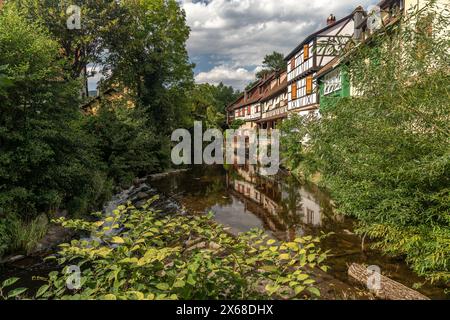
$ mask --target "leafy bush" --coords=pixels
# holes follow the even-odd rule
[[[125,100],[119,99],[114,101],[103,101],[100,106],[96,114],[86,117],[83,128],[95,139],[95,143],[100,159],[107,174],[116,184],[126,185],[130,184],[133,178],[155,172],[161,172],[168,167],[169,159],[168,157],[169,153],[165,148],[165,144],[162,138],[150,127],[148,127],[144,116],[137,110],[129,109]]]
[[[431,280],[450,281],[450,169],[449,120],[450,108],[448,91],[450,84],[448,45],[450,15],[448,10],[441,11],[435,7],[431,6],[419,13],[411,12],[402,22],[375,34],[368,43],[357,47],[346,66],[351,77],[357,96],[342,100],[332,107],[323,111],[321,120],[304,123],[302,130],[309,133],[308,147],[298,154],[291,152],[291,163],[303,162],[310,175],[319,170],[326,185],[331,191],[340,212],[357,217],[360,224],[359,232],[370,236],[379,241],[376,246],[391,254],[403,255],[417,273],[427,276]],[[433,33],[429,33],[430,28],[419,28],[415,21],[429,21],[429,17],[433,18]]]
[[[236,130],[240,128],[240,127],[246,123],[244,120],[240,119],[235,119],[230,125],[230,129]]]
[[[0,258],[7,252],[10,242],[11,244],[11,239],[9,234],[8,231],[8,226],[6,222],[6,218],[1,217],[0,222]]]
[[[255,231],[235,237],[227,233],[223,227],[216,224],[208,217],[176,215],[164,217],[146,206],[142,212],[131,206],[120,206],[112,216],[97,222],[88,222],[81,220],[58,220],[63,226],[91,232],[93,236],[88,240],[74,240],[69,244],[62,244],[57,261],[62,266],[66,266],[61,272],[53,272],[49,274],[48,283],[41,287],[34,298],[59,299],[246,299],[269,298],[301,298],[316,297],[320,295],[311,276],[312,268],[319,267],[326,270],[322,263],[327,256],[315,244],[320,241],[311,237],[299,238],[287,243],[278,243]],[[77,264],[81,270],[81,288],[72,292],[66,288],[67,264]],[[126,229],[117,233],[122,227]]]

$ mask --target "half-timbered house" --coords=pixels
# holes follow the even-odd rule
[[[291,53],[286,56],[287,66],[288,98],[288,108],[289,112],[297,112],[303,115],[317,112],[319,105],[319,98],[315,76],[318,71],[337,56],[354,34],[354,24],[353,13],[337,21],[333,15],[327,21],[327,26],[309,36],[298,45]]]
[[[275,129],[282,120],[287,117],[287,71],[282,71],[280,72],[276,72],[272,74],[263,87],[263,96],[260,101],[261,103],[261,118],[258,122],[259,127],[263,129]]]

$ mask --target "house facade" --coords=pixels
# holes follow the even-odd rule
[[[352,96],[354,94],[350,82],[350,76],[344,64],[341,64],[341,59],[337,57],[327,64],[325,67],[318,71],[315,78],[318,85],[319,91],[320,111],[324,111],[333,107],[337,103],[339,99]]]
[[[319,89],[319,94],[320,110],[325,110],[331,107],[341,98],[359,95],[351,84],[351,76],[345,66],[352,57],[352,52],[354,48],[347,49],[347,52],[341,56],[335,58],[317,72],[315,79]],[[369,27],[371,16],[357,8],[354,13],[355,29],[354,38],[356,46],[363,45],[371,45],[370,40],[373,34],[379,30],[399,23],[402,16],[407,16],[413,11],[422,9],[428,2],[424,0],[384,0],[379,3],[381,23],[378,27],[374,29]],[[450,0],[438,0],[436,3],[437,8],[444,8],[446,3],[450,6]],[[433,24],[431,19],[425,28],[424,32],[429,32],[431,37],[433,30]],[[416,24],[418,22],[413,19],[411,22]]]
[[[347,43],[352,37],[354,33],[355,26],[353,13],[337,21],[334,16],[330,16],[326,27],[309,36],[298,45],[285,59],[287,63],[288,101],[288,111],[305,115],[318,112],[319,106],[319,96],[316,78],[316,73],[337,56],[345,47]]]
[[[260,101],[261,103],[261,118],[257,122],[260,129],[275,129],[282,120],[287,117],[288,111],[287,105],[288,101],[287,96],[287,71],[280,71],[272,74],[269,80],[264,83],[263,90],[263,96]]]
[[[263,96],[262,86],[263,80],[261,80],[254,85],[243,93],[238,99],[228,106],[227,110],[228,114],[228,124],[230,124],[236,120],[241,120],[245,121],[245,125],[240,128],[245,129],[252,129],[257,126],[256,122],[261,118],[261,105],[260,101]]]

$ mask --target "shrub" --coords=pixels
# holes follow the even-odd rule
[[[49,274],[48,282],[38,292],[34,298],[61,299],[247,299],[270,298],[301,298],[316,297],[320,295],[311,274],[315,267],[327,268],[321,264],[327,256],[315,246],[319,240],[311,237],[299,238],[287,243],[278,243],[259,232],[255,231],[235,237],[227,233],[223,227],[216,224],[209,217],[176,215],[162,217],[160,213],[154,211],[146,206],[142,212],[131,206],[120,206],[112,216],[97,222],[88,222],[81,220],[58,220],[63,226],[91,232],[93,236],[88,240],[74,240],[69,244],[62,244],[56,261],[65,268],[60,272],[53,272]],[[73,291],[67,290],[66,285],[68,264],[77,264],[81,269],[80,289]]]

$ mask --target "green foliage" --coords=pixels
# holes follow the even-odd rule
[[[295,114],[282,122],[279,129],[280,129],[282,133],[280,139],[280,152],[283,163],[285,166],[298,174],[302,171],[302,166],[305,160],[303,147],[301,142],[307,134],[306,125],[309,119]]]
[[[188,107],[188,95],[193,85],[193,66],[190,62],[185,45],[189,35],[189,29],[186,24],[185,13],[175,0],[145,0],[141,1],[129,1],[121,3],[128,14],[121,16],[120,25],[116,32],[107,34],[105,40],[108,52],[104,62],[105,71],[111,71],[111,75],[105,83],[119,83],[135,94],[137,107],[143,111],[147,121],[147,125],[153,127],[163,140],[169,144],[169,137],[173,130],[185,125],[188,120],[185,112]]]
[[[227,233],[222,226],[216,224],[208,217],[176,215],[164,216],[148,208],[148,203],[142,212],[131,206],[118,208],[111,217],[95,222],[88,222],[81,220],[58,220],[63,226],[91,232],[92,240],[74,240],[69,244],[62,244],[57,258],[59,265],[76,264],[81,268],[81,288],[74,291],[66,290],[66,267],[60,272],[49,273],[48,283],[41,287],[34,298],[53,299],[237,299],[278,298],[301,298],[316,297],[321,294],[314,286],[315,282],[308,270],[317,267],[325,268],[322,264],[327,255],[315,247],[319,240],[311,237],[299,238],[292,242],[280,243],[255,231],[235,237]],[[110,231],[125,227],[120,233]]]
[[[287,65],[284,59],[284,55],[281,53],[274,51],[274,52],[265,56],[263,62],[263,69],[256,74],[256,78],[261,80],[264,76],[269,74],[273,72],[286,70]]]
[[[228,87],[222,84],[216,86],[208,84],[195,84],[189,95],[191,108],[191,121],[204,121],[206,128],[224,128],[226,120],[225,111],[226,106],[236,99],[237,91],[236,93],[232,87]],[[193,128],[193,123],[189,126]]]
[[[127,12],[117,1],[103,0],[75,0],[70,2],[57,0],[13,0],[23,11],[27,19],[33,23],[37,22],[44,26],[58,43],[59,52],[67,63],[66,66],[67,75],[73,79],[77,79],[83,74],[85,67],[88,63],[93,63],[100,62],[106,46],[105,40],[108,35],[116,33],[122,18]],[[82,28],[79,30],[70,30],[67,26],[67,22],[68,16],[66,12],[70,5],[78,5],[81,9]]]
[[[230,125],[230,129],[236,130],[240,128],[241,126],[245,124],[245,121],[242,119],[235,119]]]
[[[66,77],[64,62],[58,59],[58,45],[39,24],[33,24],[26,20],[21,12],[11,5],[6,5],[0,13],[0,65],[4,66],[1,71],[10,83],[0,90],[0,206],[4,211],[18,214],[26,220],[40,212],[51,210],[77,199],[85,199],[87,203],[99,191],[92,188],[92,176],[95,176],[95,162],[90,153],[90,140],[79,128],[80,114],[78,110],[79,84],[74,81],[63,81]]]
[[[43,214],[34,219],[30,220],[29,222],[21,220],[18,216],[10,214],[1,218],[0,225],[0,257],[5,254],[13,252],[18,253],[29,254],[34,248],[36,243],[45,236],[48,228],[48,218]]]
[[[14,285],[14,284],[21,279],[17,278],[11,278],[2,282],[0,286],[0,299],[16,299],[20,297],[27,291],[27,288],[22,288],[24,287],[14,289],[9,291],[7,295],[5,291],[5,290],[10,287]]]
[[[2,257],[7,251],[11,242],[11,237],[8,231],[9,230],[9,226],[5,217],[1,216],[0,225],[0,257]]]
[[[106,171],[109,178],[113,179],[115,184],[126,186],[131,183],[133,178],[155,172],[160,172],[167,168],[169,162],[168,153],[152,128],[147,126],[145,119],[138,110],[128,108],[125,100],[116,100],[114,101],[102,101],[98,112],[94,115],[88,116],[85,120],[84,129],[95,137],[96,147],[101,161],[104,165]]]
[[[319,170],[323,176],[324,182],[331,191],[340,212],[357,217],[360,223],[359,231],[379,240],[376,246],[391,254],[403,255],[416,272],[433,280],[449,281],[450,277],[450,157],[449,96],[450,76],[448,69],[450,62],[448,52],[450,15],[448,9],[441,11],[432,6],[419,13],[411,13],[399,24],[375,34],[368,44],[359,46],[355,49],[347,67],[358,96],[342,100],[333,107],[323,111],[321,119],[302,124],[309,136],[308,146],[301,155],[291,152],[294,156],[291,160],[295,165],[305,157],[304,166],[311,174]],[[432,35],[423,28],[416,28],[416,22],[434,16]]]

